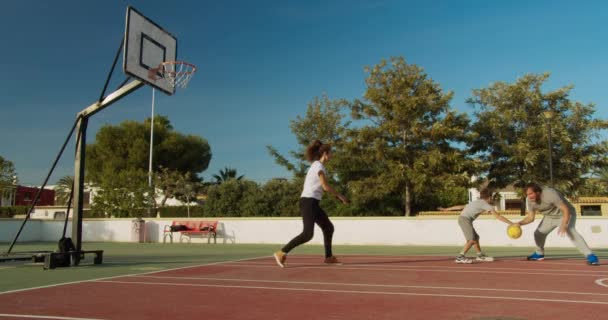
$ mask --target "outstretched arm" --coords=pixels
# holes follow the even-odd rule
[[[507,225],[512,225],[513,223],[508,219],[504,217],[497,212],[495,211],[491,211],[491,214],[497,219],[503,222],[509,224]]]
[[[337,198],[343,203],[346,204],[349,202],[347,198],[343,195],[334,189],[328,182],[324,172],[320,170],[318,174],[323,188],[326,192],[328,192]]]
[[[535,218],[535,211],[527,211],[527,214],[525,218],[516,223],[520,225],[520,226],[528,224],[533,222]]]
[[[465,205],[455,205],[457,206],[446,207],[448,208],[438,207],[437,209],[440,211],[456,211],[464,209]]]

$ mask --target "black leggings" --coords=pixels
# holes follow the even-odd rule
[[[286,253],[290,252],[294,248],[311,240],[314,234],[314,224],[317,223],[322,230],[324,238],[325,257],[332,257],[332,239],[334,231],[334,227],[327,215],[319,205],[319,200],[312,198],[300,198],[300,210],[303,222],[303,232],[291,240],[288,244],[283,247],[282,251]]]

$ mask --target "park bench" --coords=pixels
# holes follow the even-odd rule
[[[169,238],[171,244],[173,241],[173,233],[180,233],[180,244],[186,238],[190,244],[192,237],[206,237],[209,244],[212,237],[215,244],[216,242],[217,233],[218,221],[199,221],[177,220],[172,222],[171,225],[165,225],[163,232],[163,243],[166,243],[167,238]]]

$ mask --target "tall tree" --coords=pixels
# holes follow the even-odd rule
[[[334,153],[340,154],[340,144],[347,128],[349,124],[341,110],[348,103],[344,100],[330,100],[325,94],[321,97],[315,97],[312,101],[308,103],[305,116],[299,116],[290,122],[290,129],[295,136],[298,143],[296,150],[289,151],[290,158],[296,162],[291,161],[285,156],[281,154],[273,146],[267,146],[267,149],[274,158],[276,163],[284,167],[298,177],[303,177],[309,164],[304,161],[304,154],[307,147],[312,141],[318,139],[326,143],[330,143],[334,144]]]
[[[4,199],[9,199],[13,198],[15,186],[18,182],[17,177],[15,170],[14,164],[10,161],[0,156],[0,203],[1,205]]]
[[[56,184],[55,191],[55,201],[57,205],[67,205],[69,198],[71,192],[73,187],[74,181],[74,176],[65,176],[60,178]]]
[[[148,171],[150,142],[149,138],[150,126],[150,119],[143,123],[132,121],[126,121],[117,126],[106,125],[100,129],[96,136],[96,141],[87,146],[87,157],[86,161],[87,173],[87,180],[95,182],[101,181],[103,176],[125,170],[138,169]],[[194,178],[207,168],[211,158],[211,152],[208,142],[203,138],[192,135],[184,135],[175,131],[166,117],[162,116],[157,116],[154,121],[153,172],[159,172],[161,166],[184,173],[189,172]]]
[[[128,208],[139,210],[148,207],[156,202],[148,195],[154,194],[148,186],[148,173],[142,176],[141,172],[148,172],[150,140],[149,136],[150,128],[150,119],[143,123],[134,121],[126,121],[117,126],[108,125],[101,128],[97,134],[95,142],[87,146],[86,165],[87,173],[86,177],[87,181],[103,189],[102,197],[95,209],[114,215],[125,215]],[[175,131],[166,117],[158,116],[154,119],[153,175],[160,173],[162,167],[183,174],[188,173],[196,180],[200,179],[197,175],[207,168],[211,158],[211,153],[209,145],[206,140],[200,137],[191,135],[184,135]],[[119,184],[131,186],[134,190],[130,191]],[[118,210],[117,214],[108,210]],[[143,179],[138,182],[134,179]]]
[[[243,175],[238,176],[237,174],[237,170],[236,169],[225,167],[227,168],[221,169],[220,168],[219,174],[214,174],[213,177],[214,178],[216,183],[219,184],[223,183],[229,180],[240,180],[245,176]]]
[[[356,122],[356,127],[349,131],[349,138],[344,150],[351,161],[341,163],[348,166],[353,174],[349,183],[354,198],[360,197],[360,201],[380,201],[397,197],[403,205],[405,215],[412,215],[412,202],[417,194],[428,193],[443,184],[467,185],[471,175],[477,171],[477,164],[474,160],[467,158],[465,152],[456,147],[467,140],[469,131],[469,118],[464,114],[451,110],[450,103],[453,96],[452,92],[445,92],[419,66],[407,64],[402,57],[395,57],[388,62],[384,60],[378,64],[365,70],[369,75],[366,81],[367,89],[362,100],[355,100],[350,106],[352,117]]]
[[[178,195],[177,198],[185,202],[187,207],[187,216],[190,217],[190,210],[191,202],[196,200],[197,195],[202,183],[192,181],[187,172],[182,178],[181,182],[179,185]]]
[[[543,92],[542,87],[549,77],[549,73],[525,75],[513,83],[499,82],[494,83],[487,88],[473,90],[473,96],[466,101],[475,107],[477,120],[473,126],[476,135],[471,144],[471,152],[476,154],[489,165],[487,177],[494,186],[501,187],[514,183],[517,187],[531,181],[550,184],[549,168],[553,167],[553,177],[556,187],[570,196],[575,196],[584,182],[586,176],[592,169],[605,167],[608,163],[605,155],[608,150],[608,144],[601,140],[600,132],[608,127],[608,121],[594,118],[595,105],[571,101],[569,97],[572,86],[566,86],[550,92]],[[552,137],[550,147],[548,141],[549,133]],[[548,159],[552,159],[551,166]]]
[[[11,161],[7,160],[0,155],[0,191],[4,188],[12,186],[15,182],[17,176],[14,165]]]
[[[191,201],[196,196],[196,192],[198,188],[198,182],[194,180],[189,172],[181,173],[178,171],[163,167],[161,167],[159,173],[155,175],[155,182],[154,184],[156,188],[160,193],[162,197],[160,207],[164,207],[166,201],[170,198],[176,198],[183,200]]]
[[[110,175],[104,176],[102,180],[94,185],[98,191],[92,204],[92,211],[98,213],[102,213],[106,216],[119,217],[139,217],[143,216],[151,205],[151,197],[149,197],[152,191],[148,186],[147,177],[147,171],[139,169],[127,169]]]

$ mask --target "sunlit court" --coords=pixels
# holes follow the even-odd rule
[[[0,105],[0,319],[113,320],[175,319],[388,320],[415,319],[468,320],[583,320],[608,319],[608,98],[604,74],[608,72],[605,18],[608,2],[551,0],[497,2],[436,0],[428,1],[309,0],[261,1],[61,1],[26,0],[4,2],[0,15],[1,52]]]
[[[45,319],[142,319],[197,316],[202,313],[207,317],[234,319],[402,319],[571,319],[581,317],[601,320],[608,309],[608,271],[604,266],[588,267],[572,250],[553,250],[554,257],[540,262],[525,261],[523,254],[527,251],[510,248],[490,248],[489,252],[497,253],[495,262],[477,262],[466,265],[453,264],[454,256],[446,253],[458,249],[437,247],[392,247],[338,246],[335,251],[342,252],[340,265],[323,265],[320,246],[305,246],[289,257],[284,268],[279,268],[271,256],[262,253],[272,251],[273,246],[265,245],[210,247],[206,245],[174,245],[174,253],[153,244],[97,244],[116,255],[109,255],[102,266],[84,265],[77,270],[63,269],[44,271],[39,264],[2,265],[0,271],[4,284],[10,278],[11,287],[20,282],[22,287],[8,290],[3,284],[0,302],[1,318],[12,319],[32,318]]]

